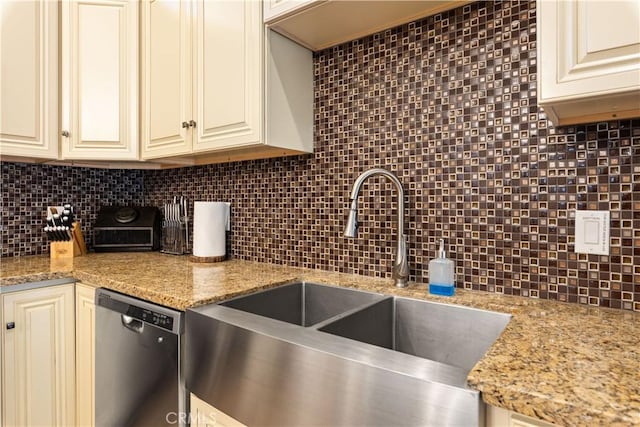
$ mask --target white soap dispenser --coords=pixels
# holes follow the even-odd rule
[[[455,289],[455,264],[453,260],[446,258],[443,239],[441,239],[437,257],[433,259],[429,262],[428,272],[429,280],[429,293],[436,295],[450,296],[454,295]]]

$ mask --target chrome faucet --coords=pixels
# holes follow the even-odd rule
[[[354,183],[350,198],[351,205],[344,234],[345,237],[354,238],[358,229],[357,214],[358,205],[357,200],[362,185],[366,179],[372,176],[381,175],[389,179],[396,187],[398,194],[398,231],[397,252],[392,271],[392,276],[397,287],[406,287],[408,283],[409,271],[407,256],[407,238],[404,232],[404,191],[401,183],[397,177],[385,169],[375,168],[367,171],[361,174]]]

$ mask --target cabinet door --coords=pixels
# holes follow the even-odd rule
[[[261,16],[262,3],[255,1],[208,1],[198,0],[193,3],[194,8],[195,30],[193,36],[194,56],[194,94],[196,117],[194,147],[194,151],[207,151],[233,148],[260,142],[262,137],[263,85],[262,79],[263,73],[263,28]]]
[[[76,426],[95,426],[95,371],[94,367],[95,355],[95,288],[77,282],[75,297],[76,334],[75,338],[76,360]]]
[[[0,85],[1,89],[0,122],[0,155],[56,159],[58,155],[58,10],[56,2],[46,1],[1,1],[0,6],[0,17],[2,21],[0,28]]]
[[[191,74],[192,70],[191,39],[191,1],[150,0],[142,3],[141,35],[142,67],[141,89],[142,97],[141,112],[142,158],[147,159],[190,153],[192,149],[190,122],[194,120],[192,113],[192,97]]]
[[[193,394],[191,394],[190,404],[191,408],[190,416],[191,426],[196,427],[245,427],[243,424],[231,417],[203,401]]]
[[[539,104],[545,107],[554,122],[562,124],[576,123],[562,119],[601,113],[610,113],[601,117],[595,116],[581,121],[605,120],[637,116],[640,111],[640,32],[637,27],[640,14],[640,3],[636,0],[600,1],[556,0],[538,2],[538,17],[539,51],[538,55],[539,87]],[[583,99],[582,103],[576,102]],[[551,108],[546,107],[551,103]]]
[[[62,136],[62,154],[65,159],[119,160],[136,160],[138,156],[138,38],[138,2],[134,0],[63,0],[62,5],[62,129],[66,136]]]
[[[30,426],[67,426],[75,424],[74,385],[75,381],[74,342],[74,285],[70,284],[6,294],[2,296],[2,306],[3,382],[2,387],[3,425]]]

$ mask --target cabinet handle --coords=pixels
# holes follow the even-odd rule
[[[190,120],[189,122],[189,126],[193,127],[194,129],[196,126],[196,122],[194,120]]]
[[[182,128],[188,128],[190,124],[188,122],[184,121],[182,123]]]
[[[13,322],[8,322],[6,325],[6,329],[9,330],[14,329],[15,327],[15,323]]]
[[[69,132],[65,130],[64,129],[61,133],[63,137],[69,137]]]

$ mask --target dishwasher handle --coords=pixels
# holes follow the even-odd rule
[[[124,327],[134,332],[138,333],[142,333],[144,329],[144,323],[140,320],[133,318],[133,317],[122,314],[121,315],[121,320]]]

